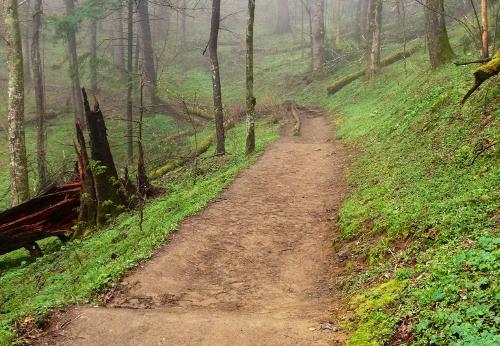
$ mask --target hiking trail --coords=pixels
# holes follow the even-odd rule
[[[331,319],[332,310],[336,305],[333,293],[335,255],[331,240],[335,234],[334,221],[347,187],[344,177],[347,161],[347,152],[340,142],[331,139],[332,129],[327,119],[314,113],[303,112],[301,136],[291,136],[285,128],[283,138],[270,146],[254,165],[242,172],[220,197],[196,215],[184,221],[177,232],[171,235],[170,241],[147,262],[140,265],[123,278],[109,303],[105,307],[75,306],[53,316],[45,336],[36,341],[37,345],[305,345],[329,345],[342,344],[345,338]]]

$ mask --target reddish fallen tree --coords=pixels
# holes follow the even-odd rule
[[[76,124],[77,143],[75,145],[77,160],[77,176],[74,181],[58,187],[54,186],[43,194],[24,203],[0,213],[0,255],[23,247],[30,251],[32,257],[42,255],[36,241],[52,236],[56,236],[63,240],[82,236],[96,227],[103,226],[108,217],[117,215],[122,209],[126,202],[125,189],[118,176],[107,137],[105,124],[103,115],[96,100],[94,107],[90,107],[85,90],[82,88],[87,128],[89,135],[89,154],[80,122]]]
[[[35,241],[37,241],[51,236],[56,236],[63,240],[67,240],[72,227],[78,218],[78,207],[80,203],[80,191],[81,187],[79,181],[74,181],[62,186],[52,188],[42,195],[5,211],[0,214],[0,255],[23,247],[27,249],[34,258],[42,253]]]

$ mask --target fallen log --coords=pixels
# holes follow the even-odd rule
[[[29,250],[32,255],[36,255],[39,251],[36,241],[52,236],[56,236],[62,239],[66,239],[78,217],[78,209],[80,197],[80,181],[75,181],[62,186],[53,188],[43,195],[39,196],[5,211],[0,214],[0,254],[4,254],[23,247]]]
[[[164,175],[182,166],[191,160],[200,156],[207,151],[214,141],[216,136],[215,130],[207,136],[203,141],[194,148],[192,150],[188,156],[167,161],[165,164],[149,173],[149,179],[153,180],[159,178]],[[235,125],[233,120],[229,120],[226,124],[225,127],[226,130],[231,128]]]
[[[206,152],[211,145],[214,141],[215,137],[215,132],[213,132],[201,143],[187,156],[182,158],[174,159],[169,161],[159,168],[150,173],[149,176],[150,179],[156,179],[177,168],[183,165],[190,160],[199,156]]]
[[[363,69],[345,77],[335,82],[334,84],[327,88],[327,92],[331,95],[337,92],[354,81],[366,75],[367,69]],[[401,51],[391,55],[384,59],[380,61],[380,66],[383,67],[390,65],[396,62],[404,59],[410,56],[416,52],[421,46],[416,45],[411,47],[404,51]]]
[[[171,134],[161,141],[163,143],[169,143],[183,137],[189,136],[193,134],[193,131],[191,130],[183,130]]]

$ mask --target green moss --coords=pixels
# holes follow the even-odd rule
[[[392,335],[397,318],[386,313],[397,301],[403,290],[408,284],[407,280],[399,280],[393,279],[379,285],[369,290],[362,294],[356,296],[351,300],[350,305],[356,313],[353,324],[354,330],[347,343],[348,346],[369,345],[379,345],[386,341],[388,337]]]

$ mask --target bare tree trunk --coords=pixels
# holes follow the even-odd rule
[[[275,30],[275,34],[280,34],[287,33],[291,31],[290,20],[289,5],[288,0],[277,0],[277,21]]]
[[[89,61],[90,73],[90,81],[91,91],[94,96],[97,96],[98,92],[97,71],[97,19],[93,18],[90,24],[90,57]]]
[[[343,3],[341,0],[337,0],[337,5],[334,9],[335,13],[334,15],[335,23],[335,46],[339,46],[341,39],[341,22],[343,7]]]
[[[482,36],[482,50],[483,58],[488,58],[489,56],[489,43],[488,22],[488,0],[481,0],[481,16],[482,24],[481,22]]]
[[[24,126],[24,88],[23,65],[21,34],[17,0],[4,0],[2,3],[2,10],[4,22],[4,35],[6,55],[6,60],[8,72],[8,130],[10,161],[10,172],[12,204],[14,206],[19,204],[29,198],[29,188]]]
[[[133,14],[134,0],[128,0],[127,7],[127,157],[128,165],[131,165],[133,161],[133,106],[132,100],[133,86],[133,42],[134,38],[133,33]]]
[[[79,72],[77,51],[76,34],[76,28],[72,26],[68,26],[66,30],[66,37],[68,48],[68,56],[70,77],[72,84],[72,96],[75,118],[83,125],[83,105],[81,95],[80,77]],[[64,0],[65,3],[66,15],[70,15],[74,10],[74,0]]]
[[[255,110],[256,100],[253,93],[254,78],[253,73],[253,68],[254,64],[253,57],[254,52],[253,47],[254,26],[255,4],[255,0],[248,0],[248,20],[246,38],[247,51],[246,54],[246,113],[247,125],[246,148],[246,154],[252,154],[255,150]]]
[[[427,42],[431,66],[434,69],[446,63],[452,59],[454,55],[449,41],[446,26],[444,11],[444,0],[426,0],[426,6],[424,7],[426,22]]]
[[[312,46],[312,73],[316,74],[322,66],[324,61],[324,39],[325,35],[324,24],[324,0],[310,0],[310,12],[311,24]]]
[[[24,83],[31,83],[31,72],[30,59],[27,57],[30,57],[30,23],[29,19],[31,12],[31,5],[29,0],[27,0],[23,5],[22,18],[23,16],[23,22],[21,26],[22,33],[22,37],[23,55],[26,59],[23,59]]]
[[[141,79],[140,94],[140,103],[139,120],[137,130],[137,147],[138,151],[137,170],[137,191],[141,200],[141,220],[142,218],[142,208],[146,198],[152,194],[153,188],[146,173],[145,165],[144,152],[142,138],[142,131],[144,110],[143,97],[143,90],[144,84]]]
[[[139,0],[138,3],[137,8],[139,19],[139,26],[140,30],[142,51],[143,55],[144,80],[152,105],[158,104],[158,100],[156,86],[156,73],[154,60],[155,60],[153,48],[149,15],[148,2],[150,0]]]
[[[35,102],[37,117],[37,163],[38,185],[38,189],[41,189],[46,184],[47,180],[46,155],[46,140],[45,117],[45,95],[43,81],[43,72],[42,61],[40,51],[40,35],[42,28],[42,21],[41,19],[43,11],[42,4],[43,0],[35,0],[33,12],[31,56],[33,75],[33,84],[35,96]]]
[[[362,39],[366,40],[367,38],[368,24],[368,9],[370,5],[371,0],[360,0],[359,20],[359,36],[360,42]]]
[[[183,9],[181,15],[181,41],[180,43],[181,49],[185,49],[187,45],[187,34],[186,30],[187,30],[186,26],[187,14],[186,16],[187,6],[187,2],[186,0],[182,0],[182,7]]]
[[[112,20],[113,25],[112,34],[112,51],[113,63],[117,69],[119,73],[120,78],[124,78],[124,69],[125,65],[124,58],[124,34],[123,29],[122,8],[120,8],[113,13]]]
[[[220,76],[217,47],[220,21],[220,0],[212,0],[212,8],[211,23],[210,36],[208,48],[211,62],[212,78],[213,97],[215,116],[216,142],[216,155],[225,155],[225,140],[222,98]]]
[[[380,55],[381,45],[380,41],[381,37],[382,17],[382,0],[372,0],[369,11],[370,14],[369,19],[369,41],[368,62],[367,77],[370,79],[374,78],[380,67]]]
[[[73,236],[73,238],[78,238],[84,235],[85,231],[96,226],[98,210],[94,178],[93,177],[89,158],[84,137],[80,122],[76,122],[76,135],[79,146],[79,150],[75,144],[75,149],[77,152],[79,176],[81,185],[80,202],[78,218],[78,227],[76,232]]]

